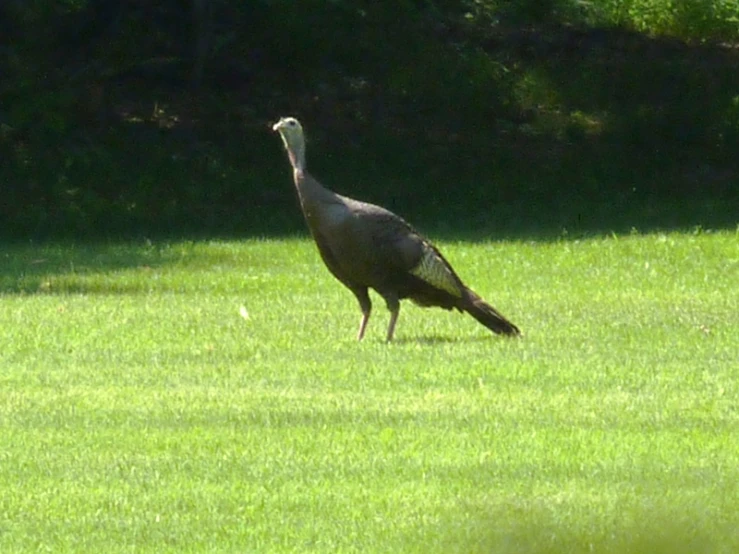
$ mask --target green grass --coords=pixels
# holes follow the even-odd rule
[[[382,342],[388,315],[379,300],[364,343],[353,340],[360,315],[354,300],[322,267],[313,246],[305,239],[4,247],[0,259],[0,552],[266,552],[727,553],[739,551],[739,234],[725,231],[597,237],[549,242],[439,242],[464,279],[525,331],[522,341],[494,337],[468,317],[404,304],[393,345]]]

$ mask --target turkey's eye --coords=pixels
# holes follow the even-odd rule
[[[295,127],[296,125],[296,124],[295,120],[290,120],[288,124],[290,125],[288,126]]]

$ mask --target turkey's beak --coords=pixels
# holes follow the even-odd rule
[[[272,126],[272,130],[275,131],[279,131],[281,128],[284,122],[284,118],[282,118]]]

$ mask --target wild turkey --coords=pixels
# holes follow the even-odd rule
[[[465,285],[439,251],[400,217],[381,207],[342,196],[327,189],[306,172],[305,141],[301,124],[294,117],[283,117],[273,126],[273,130],[279,132],[289,157],[300,202],[307,224],[327,267],[334,276],[355,294],[362,312],[358,335],[359,341],[363,338],[371,311],[368,289],[372,288],[384,299],[391,315],[387,331],[387,341],[392,340],[399,312],[401,299],[408,298],[420,306],[435,306],[467,312],[495,333],[515,336],[520,334],[519,329]]]

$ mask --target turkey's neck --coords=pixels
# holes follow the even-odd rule
[[[321,185],[318,181],[301,169],[294,168],[294,180],[300,201],[304,214],[310,225],[314,224],[316,220],[328,205],[337,203],[338,200],[335,194]]]
[[[298,143],[289,145],[287,149],[290,162],[295,172],[305,172],[305,148],[304,143],[298,141]]]
[[[287,150],[293,170],[294,181],[304,214],[310,226],[318,225],[325,205],[337,203],[337,198],[335,194],[322,186],[319,182],[307,173],[305,166],[305,144],[301,141],[296,141],[289,145]]]

